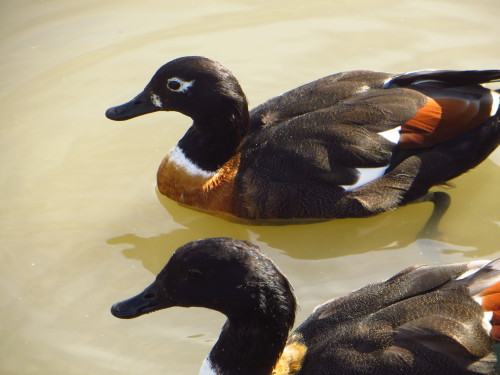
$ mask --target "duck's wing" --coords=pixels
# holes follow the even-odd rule
[[[334,74],[300,86],[265,102],[253,109],[250,113],[250,131],[258,130],[263,127],[266,127],[282,123],[296,117],[330,107],[368,90],[376,88],[382,88],[386,82],[395,76],[394,74],[361,70],[359,71],[351,71]]]
[[[387,117],[395,122],[376,122],[376,130],[383,131],[383,126],[393,127],[398,120],[398,116],[409,116],[414,110],[416,114],[401,125],[401,137],[391,161],[391,166],[383,176],[344,194],[339,199],[337,212],[348,212],[350,216],[363,217],[386,211],[424,196],[431,187],[446,182],[475,167],[491,154],[500,143],[500,113],[491,116],[490,111],[495,112],[498,107],[498,94],[478,86],[471,89],[469,98],[460,94],[463,88],[455,87],[437,90],[432,83],[419,85],[419,91],[407,88],[396,89],[412,93],[396,96],[393,105],[378,106],[378,108],[393,109]],[[441,112],[426,111],[435,107],[429,103],[437,102],[446,103],[451,107],[442,106]],[[392,97],[389,90],[383,95],[374,96],[374,101],[389,101]],[[453,105],[461,106],[464,111],[454,116]],[[432,99],[424,92],[432,92],[436,99]],[[429,131],[428,124],[435,124]],[[366,105],[367,101],[363,100],[361,105]],[[409,104],[403,109],[405,101]],[[439,100],[437,92],[441,92]],[[470,129],[472,123],[475,127]]]
[[[360,317],[375,313],[387,307],[416,296],[423,294],[440,287],[470,270],[477,269],[477,264],[473,263],[462,263],[436,266],[423,266],[423,265],[408,267],[390,278],[382,282],[367,285],[343,297],[337,298],[318,306],[309,319],[333,319],[332,322],[339,323],[347,319],[351,319]]]
[[[365,99],[339,103],[334,107],[302,115],[280,124],[263,128],[247,138],[241,160],[239,183],[244,193],[242,197],[250,211],[267,213],[269,217],[294,218],[308,217],[323,218],[364,217],[387,211],[421,197],[433,186],[447,181],[474,167],[486,158],[500,143],[500,121],[498,115],[466,133],[424,150],[415,149],[402,151],[400,147],[384,136],[387,132],[396,130],[416,113],[426,100],[426,96],[418,91],[406,89],[379,90],[377,96],[374,91]],[[301,207],[300,195],[308,196],[307,206]],[[367,181],[361,186],[363,174],[368,175]],[[297,205],[279,204],[294,201]],[[370,172],[375,173],[370,181]]]
[[[500,143],[500,115],[489,120],[483,125],[451,140],[410,156],[397,164],[394,168],[381,177],[341,196],[338,204],[344,207],[349,207],[354,216],[361,217],[386,211],[401,205],[409,203],[425,195],[431,187],[445,182],[458,176],[466,171],[475,167],[490,155]]]
[[[384,355],[391,361],[399,357],[400,353],[406,351],[413,353],[413,360],[423,363],[428,363],[429,353],[445,360],[449,360],[462,370],[482,374],[493,374],[496,358],[492,352],[493,340],[497,338],[491,324],[498,324],[499,320],[492,308],[498,310],[500,302],[500,294],[498,290],[500,283],[500,260],[495,260],[477,271],[472,268],[469,272],[473,272],[472,276],[457,280],[453,279],[434,292],[426,293],[393,305],[370,316],[364,324],[379,321],[382,316],[392,322],[394,333],[394,343],[385,350]]]
[[[349,295],[322,305],[295,331],[294,338],[300,337],[301,344],[307,349],[302,368],[304,374],[325,374],[329,372],[339,374],[369,373],[400,374],[410,373],[415,374],[490,374],[494,373],[495,357],[491,352],[494,334],[491,328],[491,317],[493,323],[499,323],[494,314],[484,312],[493,309],[499,310],[500,296],[498,288],[500,281],[500,259],[488,264],[477,262],[455,265],[431,267],[414,267],[406,269],[383,283],[373,284],[358,290]],[[462,279],[468,272],[474,275]]]
[[[357,122],[357,118],[365,113],[375,117],[360,124],[377,130],[378,132],[400,126],[400,136],[398,142],[398,149],[422,149],[446,142],[479,126],[497,114],[499,110],[500,96],[498,92],[485,88],[481,84],[500,80],[500,70],[490,70],[488,71],[439,71],[410,73],[391,78],[384,84],[384,90],[373,88],[347,99],[343,102],[349,109],[341,109],[343,122]],[[374,108],[382,112],[383,116],[372,115]]]
[[[466,73],[434,73],[433,78],[443,78],[443,81],[430,80],[428,74],[410,74],[411,79],[398,76],[401,82],[389,75],[370,72],[357,72],[343,73],[297,89],[271,100],[252,112],[252,118],[261,120],[258,131],[251,132],[243,143],[238,184],[246,217],[252,217],[252,212],[267,214],[261,219],[284,218],[317,218],[365,217],[389,210],[424,196],[430,187],[447,181],[476,166],[496,148],[500,141],[500,121],[497,112],[500,95],[479,85],[456,86],[459,77],[466,83],[495,79],[500,72],[495,73],[472,74],[476,79],[468,78]],[[343,84],[357,89],[339,89]],[[327,94],[320,96],[322,86]],[[281,203],[297,202],[296,206]],[[308,89],[312,94],[308,100]],[[332,87],[338,87],[339,94]]]
[[[236,184],[244,212],[242,216],[263,219],[292,219],[311,218],[315,219],[341,217],[350,213],[337,208],[337,203],[347,187],[355,185],[364,176],[359,169],[376,172],[375,178],[381,176],[389,165],[395,144],[378,134],[364,127],[337,122],[332,111],[316,111],[292,119],[285,123],[264,128],[248,137],[243,144]]]
[[[380,88],[370,90],[364,94],[358,94],[324,108],[298,115],[289,119],[266,126],[248,136],[242,146],[243,153],[240,170],[246,174],[248,170],[254,172],[253,178],[278,183],[294,182],[299,186],[302,182],[308,184],[321,183],[328,184],[331,189],[336,185],[351,185],[356,182],[359,175],[355,168],[375,168],[388,167],[399,138],[399,127],[414,115],[426,100],[425,95],[412,90],[400,89],[387,90]],[[387,135],[392,129],[394,134]]]
[[[250,131],[284,122],[307,113],[329,108],[343,102],[370,100],[380,95],[376,89],[404,88],[424,93],[424,97],[413,103],[415,98],[401,92],[401,98],[405,98],[408,109],[398,108],[398,113],[407,118],[401,124],[406,122],[401,143],[405,147],[422,147],[441,142],[460,132],[470,130],[490,117],[499,108],[498,94],[480,86],[480,84],[500,81],[500,70],[466,71],[438,70],[428,70],[406,73],[397,75],[388,73],[365,71],[349,71],[328,76],[291,90],[264,103],[253,109],[250,114]],[[378,97],[378,105],[382,105],[382,109],[390,107],[392,102]],[[416,138],[411,137],[414,132],[420,135]],[[433,134],[430,139],[427,133]]]

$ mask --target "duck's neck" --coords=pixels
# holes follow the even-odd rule
[[[182,138],[177,145],[189,160],[202,170],[209,172],[215,172],[231,158],[234,156],[243,138],[247,132],[249,121],[249,115],[246,100],[229,106],[225,111],[214,116],[206,116],[195,118],[193,124]]]
[[[286,343],[290,326],[281,319],[260,319],[248,320],[228,319],[223,328],[220,337],[207,358],[199,375],[209,374],[216,375],[270,375]]]

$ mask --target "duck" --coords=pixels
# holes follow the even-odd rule
[[[160,67],[141,93],[129,102],[108,109],[105,116],[112,120],[121,121],[157,111],[175,111],[192,118],[192,125],[161,162],[157,174],[157,185],[159,192],[184,206],[234,221],[258,224],[279,224],[372,216],[412,202],[440,200],[429,189],[436,185],[443,184],[478,165],[500,144],[499,90],[486,89],[483,84],[500,80],[500,70],[465,71],[429,70],[398,74],[369,71],[346,71],[315,80],[268,100],[250,111],[246,97],[236,77],[219,62],[200,56],[188,56],[175,59]]]
[[[492,350],[495,343],[500,340],[500,258],[493,261],[472,261],[467,263],[408,267],[386,280],[365,286],[345,296],[332,299],[318,306],[309,317],[290,334],[294,322],[297,304],[290,282],[268,256],[252,243],[231,238],[217,237],[192,241],[178,248],[150,286],[136,296],[112,305],[111,312],[116,318],[129,319],[173,306],[209,308],[224,314],[227,318],[217,341],[202,364],[200,375],[298,375],[423,374],[427,375],[460,374],[494,374],[497,359]]]

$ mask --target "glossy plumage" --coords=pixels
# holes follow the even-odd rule
[[[494,341],[500,339],[500,277],[500,258],[490,263],[480,261],[442,266],[419,266],[407,268],[385,281],[366,286],[347,295],[321,304],[288,338],[288,333],[294,322],[296,302],[289,282],[274,264],[255,246],[247,242],[226,238],[213,238],[188,243],[177,250],[153,283],[137,296],[113,305],[111,313],[120,318],[132,318],[154,311],[175,306],[211,308],[225,314],[227,319],[220,336],[202,367],[203,373],[231,375],[262,375],[266,374],[297,375],[423,374],[428,375],[495,374],[494,366],[497,360],[492,351]]]
[[[158,188],[161,193],[185,205],[229,218],[268,222],[286,220],[320,220],[348,217],[365,217],[386,211],[418,199],[431,199],[426,194],[433,185],[443,183],[474,167],[487,157],[500,143],[499,94],[480,85],[500,79],[500,71],[424,71],[399,75],[366,71],[356,71],[334,74],[289,91],[258,106],[249,112],[246,98],[236,78],[220,63],[201,57],[185,57],[171,61],[159,69],[142,93],[128,103],[108,109],[106,116],[115,120],[124,120],[154,111],[177,111],[193,118],[193,124],[176,146],[164,159],[158,170]]]

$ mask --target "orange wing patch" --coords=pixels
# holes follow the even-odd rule
[[[442,118],[442,109],[438,103],[432,99],[430,97],[427,103],[417,111],[416,115],[402,126],[400,139],[399,142],[400,147],[407,148],[425,147],[426,138],[430,137]]]
[[[298,334],[293,334],[289,339],[287,344],[283,352],[273,370],[272,375],[297,375],[302,367],[305,355],[307,351],[307,347],[301,341],[301,336]]]
[[[416,148],[427,147],[447,141],[476,127],[486,121],[491,116],[492,96],[488,91],[478,98],[471,98],[450,94],[450,96],[433,98],[429,97],[426,103],[417,111],[416,115],[402,126],[399,145],[403,148]]]
[[[479,296],[482,297],[482,306],[485,311],[489,312],[493,312],[493,316],[491,322],[492,325],[491,336],[495,341],[500,341],[500,282],[481,292]]]

